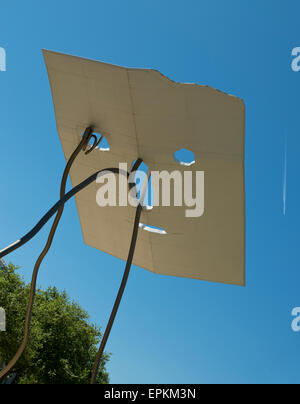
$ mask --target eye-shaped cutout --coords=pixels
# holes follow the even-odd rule
[[[148,181],[147,189],[146,190],[142,204],[143,208],[146,210],[152,210],[153,208],[154,192],[152,188],[151,176],[147,181],[147,175],[149,173],[149,169],[148,165],[144,162],[142,162],[139,166],[135,173],[135,178],[134,180],[136,184],[137,194],[137,199],[140,200],[141,196],[141,192],[143,189],[146,180],[147,182]],[[131,167],[131,171],[136,161],[136,160],[132,162]]]
[[[149,232],[156,234],[165,235],[167,234],[166,230],[160,227],[156,226],[148,225],[141,223],[140,222],[139,227],[142,229]]]
[[[183,148],[174,152],[173,156],[175,161],[181,165],[186,166],[192,166],[194,163],[195,165],[195,156],[193,152],[187,149]]]
[[[98,147],[99,150],[102,151],[107,152],[105,151],[110,151],[110,145],[106,137],[104,136],[103,135],[100,143]]]
[[[97,132],[93,132],[88,144],[91,147],[89,148],[93,148],[96,144],[98,145],[94,148],[103,152],[110,151],[110,145],[106,137]],[[98,140],[95,140],[95,136],[96,138]],[[96,143],[99,142],[99,144]],[[100,139],[100,143],[99,141]]]

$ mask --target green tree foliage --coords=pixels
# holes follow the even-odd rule
[[[26,350],[10,375],[15,374],[14,384],[88,384],[101,335],[100,329],[88,322],[90,316],[79,305],[71,301],[65,292],[59,292],[55,287],[51,287],[46,290],[38,289],[36,295],[32,319],[31,336]],[[22,340],[24,330],[25,316],[30,290],[30,285],[26,285],[23,279],[16,272],[17,268],[11,264],[0,270],[0,306],[6,310],[6,332],[0,332],[0,367],[9,362],[15,354]],[[98,384],[109,383],[108,373],[105,369],[105,365],[108,359],[107,353],[103,358],[97,380]]]

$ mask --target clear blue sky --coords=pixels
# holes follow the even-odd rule
[[[300,304],[299,237],[300,218],[299,167],[299,110],[300,74],[291,70],[291,50],[300,44],[299,1],[259,0],[151,1],[75,1],[18,1],[1,4],[0,45],[7,51],[7,72],[0,72],[0,134],[1,138],[0,193],[0,248],[4,247],[25,233],[57,198],[60,179],[65,163],[56,129],[52,101],[41,49],[45,48],[124,66],[155,68],[174,80],[209,85],[243,98],[246,105],[246,274],[247,286],[243,288],[156,275],[134,266],[107,348],[113,354],[109,367],[112,383],[187,383],[300,382],[300,334],[291,331],[291,309]],[[75,204],[72,200],[66,209],[52,249],[41,267],[39,285],[53,285],[65,290],[90,313],[93,321],[105,327],[123,272],[124,262],[84,245]],[[34,263],[46,237],[49,226],[37,238],[7,259],[22,267],[20,272],[29,280]],[[287,141],[287,209],[283,216],[283,178],[285,137]]]

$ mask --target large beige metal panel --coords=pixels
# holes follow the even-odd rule
[[[134,260],[134,264],[156,273],[240,285],[245,284],[244,195],[244,105],[242,100],[206,86],[176,83],[154,70],[126,68],[48,51],[43,51],[51,87],[58,131],[66,158],[68,158],[78,143],[85,128],[91,125],[108,139],[111,149],[108,153],[97,150],[86,156],[81,154],[75,162],[71,172],[71,181],[74,186],[96,171],[106,167],[118,167],[119,162],[127,162],[129,166],[136,158],[141,157],[151,170],[205,171],[205,210],[203,216],[196,218],[185,218],[185,207],[155,207],[150,211],[142,211],[142,223],[162,227],[167,231],[167,235],[155,234],[140,229]],[[76,197],[77,205],[84,239],[87,244],[120,258],[126,260],[131,238],[135,209],[131,207],[99,207],[96,203],[96,192],[100,185],[95,183]],[[173,153],[182,147],[194,151],[196,163],[189,168],[178,165],[173,158]]]

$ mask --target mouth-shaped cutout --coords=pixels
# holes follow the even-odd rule
[[[155,226],[148,225],[141,223],[140,222],[139,227],[146,231],[157,234],[166,235],[167,233],[165,229]]]
[[[186,166],[192,166],[195,162],[195,156],[193,152],[187,149],[183,148],[174,152],[173,156],[175,161],[181,165]]]

